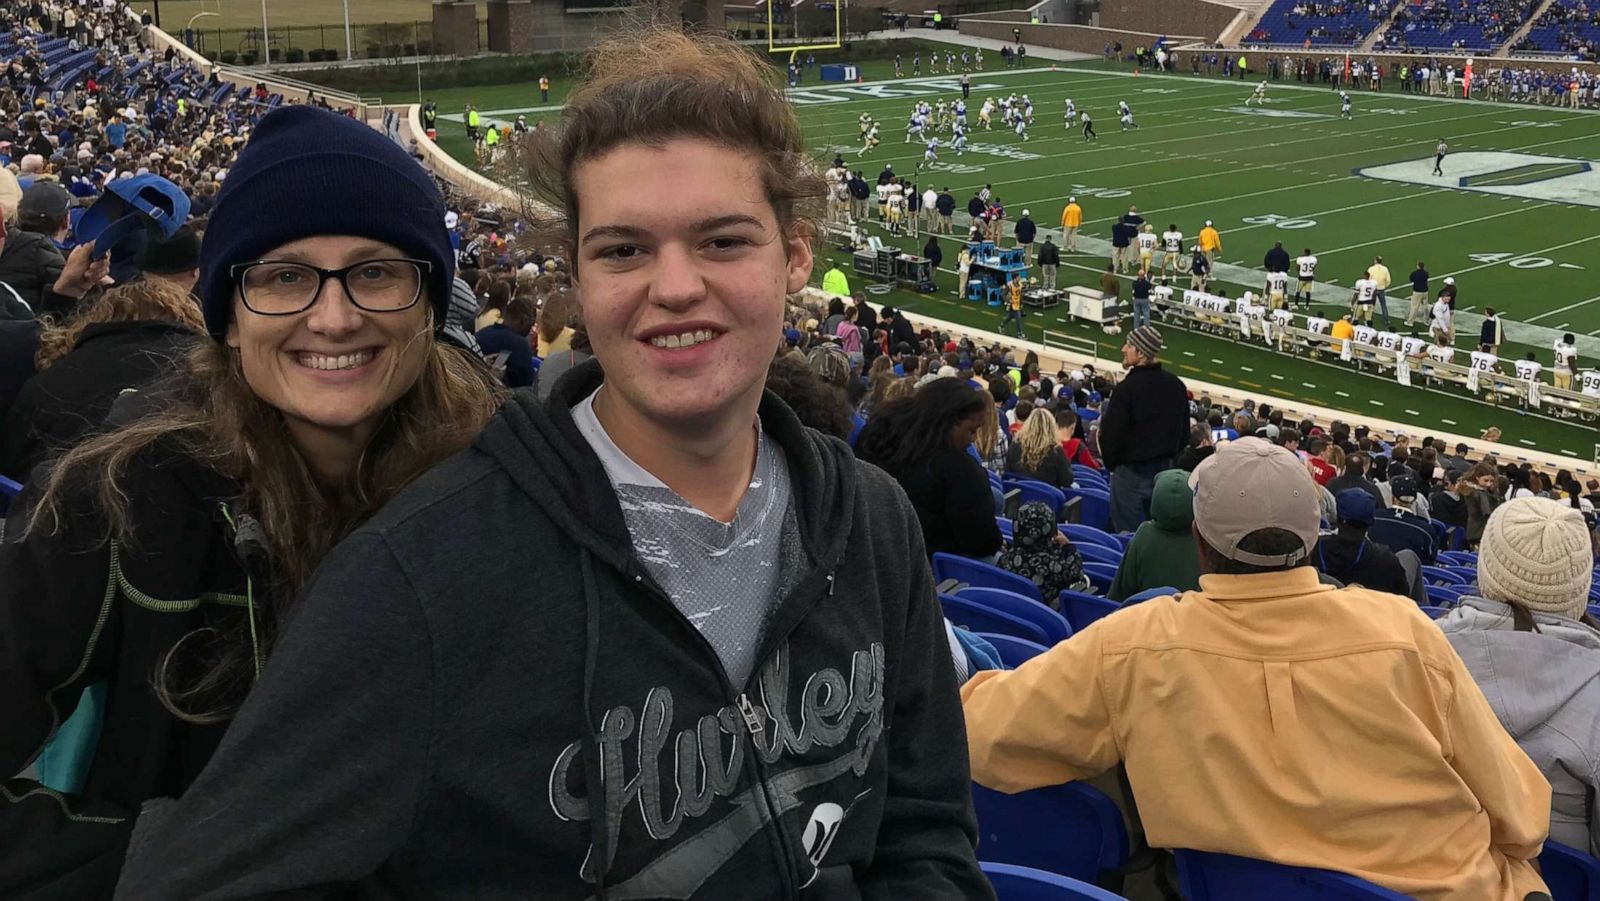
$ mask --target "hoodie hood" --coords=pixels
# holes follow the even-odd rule
[[[631,536],[606,472],[575,424],[570,409],[600,387],[605,377],[599,361],[591,359],[573,368],[558,380],[547,400],[541,403],[533,392],[517,392],[475,442],[477,447],[500,462],[529,497],[565,528],[596,558],[632,576],[644,573],[633,554]],[[758,412],[763,429],[778,442],[794,475],[793,504],[811,568],[832,568],[850,537],[849,515],[856,488],[854,457],[846,444],[804,427],[790,409],[770,391],[765,393]],[[528,454],[539,461],[540,466],[526,466]],[[811,486],[827,486],[822,491],[809,490]]]
[[[1582,692],[1600,686],[1600,632],[1578,621],[1546,613],[1532,612],[1538,632],[1516,632],[1509,605],[1469,595],[1438,623],[1511,734],[1518,739],[1553,718]]]
[[[1188,533],[1193,523],[1193,493],[1188,484],[1188,473],[1181,470],[1167,470],[1157,475],[1151,495],[1151,518],[1163,531]]]

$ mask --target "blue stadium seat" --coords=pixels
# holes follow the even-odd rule
[[[1477,556],[1476,552],[1456,551],[1442,551],[1438,554],[1440,565],[1465,566],[1477,566]]]
[[[1120,543],[1124,551],[1131,545],[1135,533],[1131,532],[1120,532],[1113,535]]]
[[[1119,566],[1124,555],[1120,548],[1115,550],[1096,544],[1086,544],[1077,545],[1078,550],[1084,562],[1096,562],[1108,564],[1112,566]]]
[[[1043,629],[1029,621],[989,606],[979,601],[941,593],[939,597],[944,616],[952,623],[978,633],[1006,634],[1028,640],[1048,647],[1049,640]]]
[[[1466,580],[1466,584],[1472,584],[1476,582],[1477,576],[1477,567],[1474,565],[1470,566],[1460,565],[1441,565],[1439,568],[1447,570],[1460,576]]]
[[[1087,561],[1083,565],[1085,574],[1089,577],[1095,588],[1097,593],[1103,595],[1107,594],[1116,577],[1117,565]]]
[[[1425,590],[1428,597],[1435,605],[1447,607],[1455,606],[1463,595],[1459,587],[1430,584],[1425,586]]]
[[[1588,604],[1587,611],[1590,616],[1600,619],[1600,604]]]
[[[1059,610],[1072,626],[1075,632],[1081,632],[1094,622],[1117,611],[1121,607],[1117,603],[1105,598],[1070,590],[1063,590],[1059,596]]]
[[[1539,859],[1541,872],[1554,901],[1600,901],[1600,861],[1589,855],[1567,846],[1547,840]]]
[[[1084,487],[1067,489],[1067,497],[1080,497],[1079,508],[1079,522],[1107,531],[1110,527],[1110,499],[1108,490]]]
[[[1061,525],[1061,531],[1075,544],[1081,548],[1085,544],[1092,544],[1112,550],[1122,550],[1121,544],[1115,536],[1096,527],[1079,524],[1066,523]]]
[[[4,518],[13,499],[20,495],[23,486],[7,477],[0,476],[0,518]]]
[[[1324,870],[1288,866],[1265,861],[1217,853],[1178,849],[1175,853],[1183,897],[1189,901],[1345,901],[1408,901],[1406,896],[1350,875]]]
[[[1087,784],[1075,782],[1008,794],[973,784],[972,790],[979,831],[978,853],[986,860],[1037,869],[1099,885],[1120,888],[1120,874],[1113,873],[1126,862],[1129,854],[1129,839],[1121,812],[1108,796]]]
[[[1424,565],[1420,568],[1424,580],[1431,585],[1459,586],[1468,584],[1470,579],[1448,569],[1436,566]]]
[[[1060,518],[1062,506],[1066,503],[1066,496],[1062,491],[1046,483],[1031,479],[1022,479],[1006,478],[1004,482],[1004,489],[1009,490],[1014,488],[1020,490],[1020,503],[1042,502],[1049,506],[1054,517]]]
[[[942,583],[949,579],[954,579],[967,585],[978,587],[991,587],[1014,592],[1043,602],[1038,586],[1028,579],[982,561],[940,552],[933,555],[932,566],[936,583]]]
[[[1012,542],[1014,538],[1014,524],[1012,520],[1002,517],[996,516],[996,522],[998,527],[1004,541],[1008,543]]]
[[[982,603],[1008,614],[1033,623],[1043,630],[1048,639],[1043,644],[1049,646],[1070,637],[1073,631],[1069,622],[1059,613],[1033,598],[1005,590],[983,587],[968,587],[957,591],[955,596]]]
[[[1182,593],[1176,588],[1169,586],[1162,586],[1142,591],[1127,598],[1122,602],[1124,606],[1137,603],[1158,597],[1178,595]]]
[[[1121,896],[1081,881],[1039,870],[996,863],[982,862],[981,867],[1000,901],[1120,901]]]
[[[1033,658],[1048,651],[1048,647],[1032,641],[1006,634],[994,633],[974,633],[979,637],[989,642],[997,651],[1004,666],[1009,669],[1014,669]]]
[[[1432,619],[1436,620],[1448,614],[1449,610],[1445,607],[1431,606],[1424,606],[1419,608]]]

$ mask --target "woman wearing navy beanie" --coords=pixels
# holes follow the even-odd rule
[[[32,475],[0,545],[0,771],[11,775],[34,763],[40,780],[7,782],[0,810],[0,897],[83,899],[111,895],[139,807],[151,798],[180,796],[209,759],[232,715],[256,681],[296,597],[328,550],[406,484],[470,441],[497,408],[501,393],[486,368],[434,339],[449,300],[453,266],[441,197],[431,178],[392,141],[356,120],[307,107],[289,107],[264,116],[225,182],[202,240],[198,294],[211,341],[171,363],[171,376],[156,387],[118,402],[107,427]]]

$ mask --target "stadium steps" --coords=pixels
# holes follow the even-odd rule
[[[1394,5],[1385,21],[1374,29],[1358,44],[1355,52],[1364,53],[1372,51],[1380,37],[1393,27],[1396,18],[1407,5],[1408,0],[1402,0]]]
[[[1510,56],[1512,48],[1516,46],[1539,22],[1550,8],[1557,3],[1557,0],[1542,0],[1539,6],[1529,15],[1527,19],[1510,37],[1507,41],[1495,48],[1492,55],[1499,56]]]

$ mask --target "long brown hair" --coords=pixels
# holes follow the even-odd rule
[[[237,352],[219,341],[204,341],[192,350],[169,380],[151,391],[159,399],[154,413],[85,441],[63,455],[53,467],[26,530],[60,529],[67,495],[87,491],[104,518],[107,541],[131,542],[140,510],[131,509],[124,485],[143,454],[160,443],[239,483],[241,507],[261,523],[273,571],[265,590],[255,590],[249,618],[224,634],[206,628],[183,639],[168,652],[154,678],[155,693],[175,716],[200,723],[228,719],[252,684],[256,666],[269,649],[299,591],[334,545],[419,475],[469,443],[496,411],[503,392],[487,368],[463,353],[434,339],[430,322],[415,339],[426,343],[426,360],[415,384],[390,407],[351,474],[338,485],[322,485],[289,437],[283,415],[249,388]]]
[[[97,296],[62,325],[46,324],[39,337],[39,348],[35,357],[37,368],[42,371],[61,359],[75,347],[83,332],[90,325],[123,321],[167,321],[186,326],[198,336],[205,333],[204,321],[198,304],[186,291],[174,283],[163,279],[144,278],[110,288]]]

